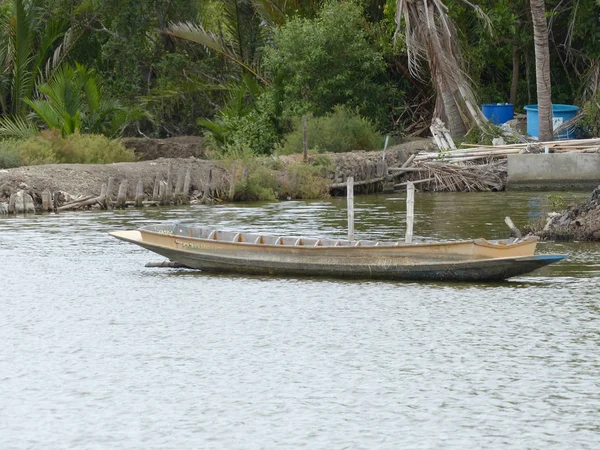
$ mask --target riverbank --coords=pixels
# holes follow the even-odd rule
[[[21,198],[28,195],[35,210],[41,210],[45,191],[52,196],[54,209],[83,198],[92,200],[103,195],[102,186],[112,186],[107,197],[117,199],[117,189],[127,181],[122,189],[127,198],[133,201],[141,196],[143,201],[155,201],[162,182],[165,192],[160,194],[162,199],[170,190],[183,189],[183,176],[190,177],[183,197],[192,202],[202,199],[235,200],[235,185],[259,177],[287,181],[291,178],[298,178],[296,172],[302,160],[301,154],[253,161],[229,161],[201,159],[196,157],[161,158],[150,160],[109,164],[58,164],[31,166],[0,170],[0,204],[5,203],[1,211],[7,212],[11,197],[19,194]],[[402,164],[412,154],[429,148],[430,140],[418,140],[389,148],[386,152],[376,151],[371,152],[359,151],[311,156],[310,166],[315,168],[304,182],[314,185],[316,176],[326,192],[342,184],[351,176],[366,189],[383,181],[384,167]],[[292,194],[280,188],[276,196],[288,197]],[[179,152],[191,151],[186,147],[181,147]],[[84,206],[97,205],[93,202]],[[297,196],[302,199],[302,192]]]
[[[561,241],[600,241],[600,185],[594,189],[590,198],[583,202],[571,205],[561,212],[557,212],[551,213],[545,223],[541,222],[532,226],[528,231],[532,232],[544,240]]]

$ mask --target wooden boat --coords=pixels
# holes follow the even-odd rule
[[[565,255],[534,255],[537,237],[529,237],[516,241],[489,241],[482,239],[455,242],[406,244],[402,242],[381,242],[361,240],[356,241],[280,236],[224,231],[175,224],[144,227],[137,230],[110,232],[113,237],[146,248],[186,267],[209,272],[249,274],[325,277],[360,279],[482,281],[497,281],[524,274],[565,258]]]

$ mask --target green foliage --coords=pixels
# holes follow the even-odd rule
[[[27,113],[26,99],[31,97],[35,89],[36,82],[44,81],[59,67],[67,56],[76,38],[73,34],[73,30],[69,26],[69,21],[56,15],[47,15],[40,2],[20,0],[13,0],[3,3],[4,7],[0,11],[0,69],[0,105],[4,114],[22,117]]]
[[[199,124],[208,129],[206,145],[214,149],[220,149],[225,153],[247,151],[258,154],[268,154],[278,139],[276,128],[270,116],[269,97],[264,94],[265,88],[257,83],[252,77],[245,76],[243,82],[230,87],[228,103],[220,110],[216,120],[200,120]]]
[[[9,155],[8,158],[18,159],[19,164],[24,166],[31,165],[58,163],[106,164],[116,162],[135,161],[134,150],[126,149],[119,141],[111,140],[104,136],[91,134],[83,135],[76,133],[63,138],[58,131],[43,131],[40,135],[24,140],[14,140],[2,141],[0,153]],[[4,149],[10,147],[10,151]]]
[[[35,100],[25,100],[35,113],[45,124],[48,128],[60,130],[61,134],[65,136],[80,131],[91,133],[100,133],[110,137],[119,135],[126,125],[131,121],[145,115],[142,111],[124,108],[115,99],[103,99],[94,72],[77,63],[75,68],[65,65],[54,75],[50,81],[39,86],[39,91],[42,97]]]
[[[20,156],[16,148],[16,140],[5,140],[0,142],[0,169],[5,169],[17,167],[21,166],[22,164]]]
[[[586,137],[596,137],[600,136],[600,93],[596,95],[596,99],[586,102],[583,108],[583,117],[579,125],[583,132]]]
[[[549,204],[550,208],[554,211],[559,210],[563,210],[565,207],[565,201],[564,197],[558,194],[549,194],[547,197]]]
[[[309,119],[307,127],[308,148],[320,152],[345,152],[355,150],[372,150],[382,148],[383,144],[383,139],[370,121],[344,107],[339,106],[334,108],[333,112],[323,117]],[[299,153],[303,151],[303,134],[302,123],[301,119],[296,119],[293,131],[286,136],[279,152],[283,154]]]
[[[197,123],[198,117],[211,117],[215,114],[214,105],[222,102],[223,87],[205,79],[204,73],[210,73],[219,70],[215,63],[215,58],[207,58],[197,61],[198,54],[186,49],[179,53],[171,53],[164,55],[155,67],[157,77],[155,81],[155,85],[148,94],[139,98],[141,107],[148,110],[158,128],[158,136],[162,137],[174,135],[201,135],[201,128]]]
[[[287,174],[283,180],[280,192],[280,196],[285,198],[308,199],[316,199],[329,197],[330,181],[322,176],[322,167],[301,163],[294,163],[286,167]]]
[[[248,175],[246,179],[243,179],[236,184],[235,196],[235,200],[261,201],[274,201],[277,197],[278,185],[277,172],[264,166],[259,161],[248,167]]]
[[[382,79],[385,69],[383,56],[365,30],[366,23],[360,6],[352,1],[340,3],[327,2],[314,20],[294,18],[274,32],[274,46],[266,49],[263,64],[272,81],[273,88],[270,92],[276,104],[282,105],[283,118],[287,119],[306,114],[313,114],[318,117],[330,112],[337,105],[347,105],[379,124],[385,124],[391,88]]]

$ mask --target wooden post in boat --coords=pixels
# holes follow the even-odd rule
[[[143,198],[144,194],[143,185],[143,181],[140,179],[138,182],[136,190],[135,205],[136,207],[140,207],[143,206]]]
[[[303,160],[305,163],[308,162],[308,145],[307,124],[307,118],[305,114],[302,118],[303,138]]]
[[[517,239],[521,239],[522,238],[522,234],[520,230],[515,226],[513,222],[509,216],[508,216],[506,217],[505,218],[505,222],[510,229],[512,233]]]
[[[121,183],[119,187],[116,203],[116,208],[121,208],[126,206],[126,198],[128,186],[128,182],[125,178]]]
[[[406,226],[405,243],[409,244],[412,243],[413,236],[414,214],[414,196],[415,190],[413,182],[408,182],[407,185],[406,211]]]
[[[191,167],[188,167],[186,171],[184,181],[182,193],[182,201],[185,203],[189,203],[189,198],[190,200],[189,194],[191,183]]]
[[[233,161],[232,165],[231,174],[231,179],[229,189],[229,200],[233,200],[235,196],[236,173],[237,169],[237,162]]]
[[[348,221],[348,240],[352,242],[354,239],[354,179],[351,175],[347,180],[347,199]]]

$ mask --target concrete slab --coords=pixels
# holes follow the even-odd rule
[[[508,155],[507,190],[592,190],[600,184],[600,154],[568,153],[557,153],[553,154],[530,154]]]

